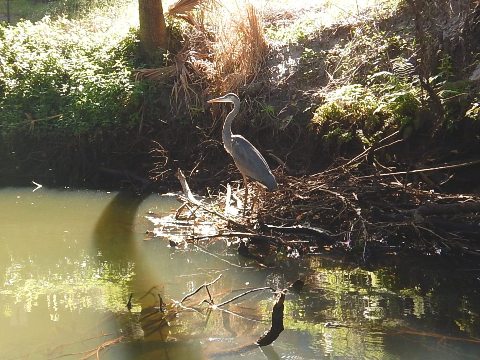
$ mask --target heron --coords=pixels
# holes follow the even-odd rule
[[[227,115],[223,126],[222,135],[222,139],[225,149],[232,157],[236,166],[242,175],[245,189],[244,200],[244,208],[243,213],[245,216],[245,208],[247,203],[248,193],[247,178],[250,178],[263,185],[270,191],[276,190],[278,186],[276,180],[263,156],[247,139],[240,135],[233,135],[231,129],[232,123],[239,111],[240,105],[240,99],[235,93],[229,93],[225,95],[208,101],[208,103],[233,103],[233,109]]]

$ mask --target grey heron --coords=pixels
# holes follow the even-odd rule
[[[263,156],[247,139],[240,135],[233,135],[231,128],[233,120],[239,111],[240,105],[240,99],[235,93],[229,93],[221,97],[210,100],[207,103],[233,103],[233,108],[226,117],[223,127],[222,134],[222,138],[225,149],[232,157],[243,178],[245,190],[244,201],[244,215],[248,196],[247,177],[252,179],[264,185],[270,191],[276,190],[278,186],[276,180]]]

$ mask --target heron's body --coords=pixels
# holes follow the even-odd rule
[[[276,190],[278,186],[276,180],[263,157],[257,149],[245,138],[239,135],[233,135],[232,140],[232,152],[231,154],[237,167],[243,175],[245,175],[254,180],[262,184],[270,191]]]
[[[222,132],[222,139],[226,150],[232,157],[237,167],[244,178],[246,194],[247,197],[247,191],[246,176],[264,185],[270,191],[277,189],[277,183],[267,163],[264,158],[256,148],[246,139],[240,135],[233,135],[231,129],[233,120],[239,111],[240,101],[237,95],[231,93],[218,98],[208,101],[209,103],[218,102],[232,102],[234,106],[232,110],[227,116],[225,120]]]

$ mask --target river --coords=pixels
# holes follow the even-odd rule
[[[67,359],[96,358],[97,350],[101,359],[237,359],[241,357],[249,359],[474,359],[480,357],[480,267],[461,267],[461,259],[448,267],[448,261],[428,261],[412,258],[381,268],[368,270],[323,256],[313,256],[302,260],[285,258],[272,267],[262,267],[254,262],[240,258],[236,250],[225,241],[211,242],[198,247],[192,245],[171,247],[166,236],[152,236],[150,232],[154,226],[148,217],[170,215],[179,205],[175,197],[155,195],[140,197],[125,193],[62,189],[2,188],[0,192],[0,359]],[[285,302],[285,329],[271,346],[261,348],[252,344],[269,328],[274,296],[270,291],[257,291],[219,309],[208,309],[201,301],[209,298],[203,290],[191,298],[188,308],[173,307],[172,303],[222,275],[209,289],[213,300],[218,303],[254,288],[269,286],[282,289],[298,278],[305,279],[305,287],[298,293],[288,292]],[[167,311],[159,312],[160,296]],[[131,311],[125,306],[133,293]]]

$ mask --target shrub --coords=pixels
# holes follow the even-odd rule
[[[54,21],[47,17],[35,24],[28,21],[23,21],[12,27],[2,27],[0,31],[0,106],[3,110],[0,114],[0,129],[4,134],[11,130],[28,127],[35,131],[56,129],[77,135],[103,127],[129,125],[134,104],[135,83],[132,78],[132,50],[137,38],[132,31],[114,36],[107,34],[100,36],[98,32],[92,31],[79,22],[61,18]]]

